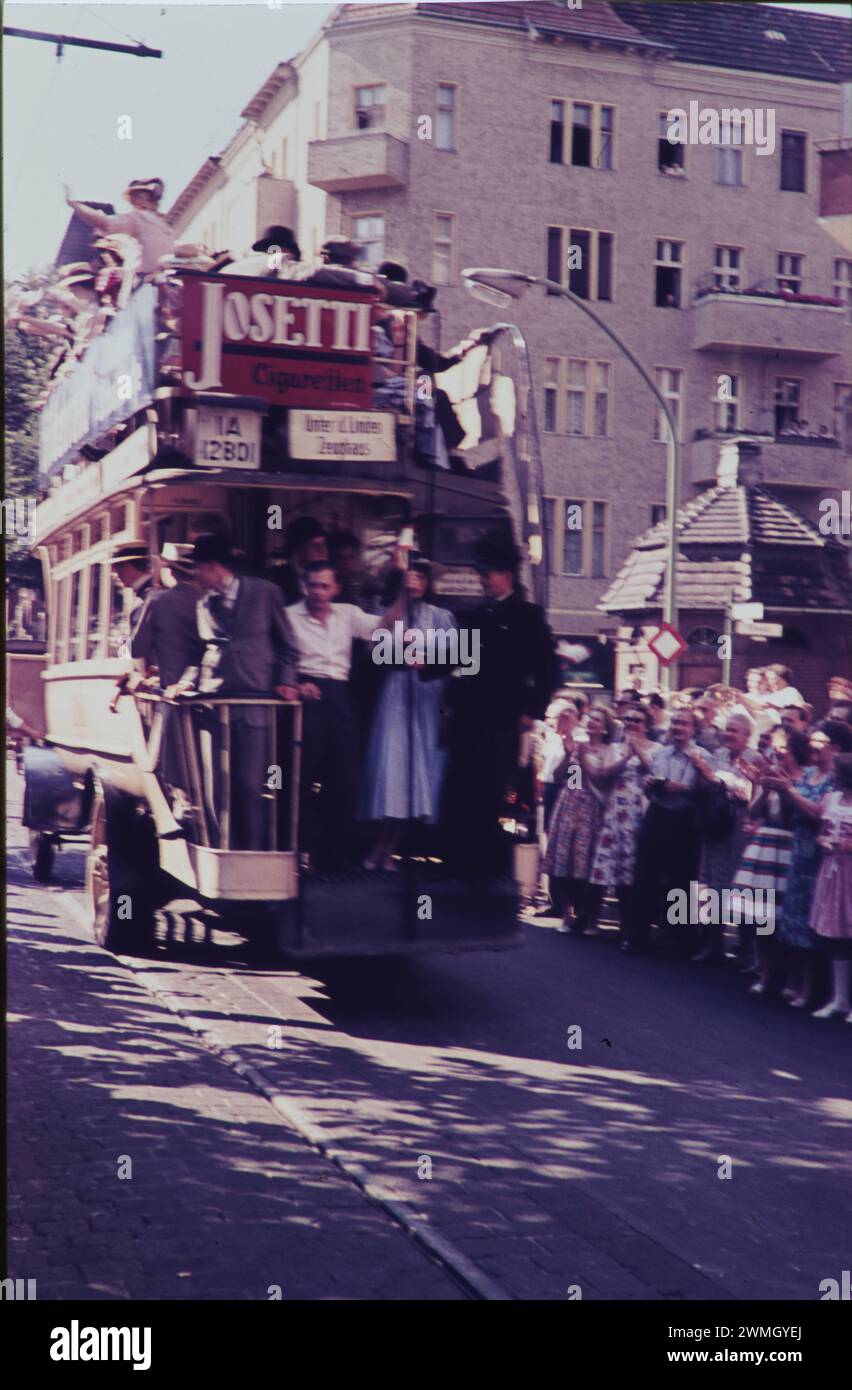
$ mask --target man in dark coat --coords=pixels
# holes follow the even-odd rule
[[[237,573],[235,557],[224,537],[207,534],[196,539],[193,555],[196,576],[205,593],[197,605],[199,635],[205,647],[199,671],[185,673],[183,684],[196,687],[201,694],[280,696],[286,699],[296,699],[297,654],[279,589],[269,581]],[[221,726],[216,719],[209,732],[204,760],[209,792],[221,832],[223,812],[230,811],[232,849],[268,849],[266,830],[268,782],[275,714],[274,707],[249,705],[231,707],[231,802],[224,808],[217,781],[220,772]]]
[[[557,681],[557,663],[552,635],[541,608],[523,599],[517,589],[518,558],[513,546],[498,542],[486,542],[479,548],[479,573],[486,601],[461,617],[460,625],[479,632],[479,672],[459,675],[451,681],[452,739],[447,801],[448,843],[459,870],[480,877],[510,872],[507,837],[499,826],[500,815],[517,767],[521,735],[543,716]]]
[[[170,574],[174,582],[171,586],[153,592],[145,606],[130,645],[131,657],[143,661],[147,674],[156,671],[156,683],[163,689],[177,685],[187,668],[199,666],[204,648],[198,631],[197,606],[202,593],[194,579],[191,557],[193,548],[190,544],[166,543],[161,554],[161,579]],[[188,791],[188,781],[181,751],[175,706],[164,705],[158,769],[163,780],[173,787]]]
[[[191,560],[192,546],[168,543],[163,549],[160,559],[175,581],[172,586],[154,592],[144,610],[131,640],[131,656],[144,661],[147,668],[156,668],[160,686],[164,689],[177,683],[187,667],[199,665],[204,646],[198,633],[197,605],[202,593],[194,580]]]

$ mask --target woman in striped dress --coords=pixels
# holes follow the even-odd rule
[[[767,901],[772,905],[769,920],[773,931],[756,936],[758,979],[750,986],[750,993],[758,996],[767,993],[778,962],[779,947],[777,935],[782,917],[784,899],[792,854],[794,819],[791,807],[778,791],[761,786],[750,807],[748,826],[755,829],[745,849],[740,867],[734,879],[734,887],[772,894]],[[811,758],[807,735],[793,732],[788,736],[778,755],[778,765],[787,776],[796,779]]]

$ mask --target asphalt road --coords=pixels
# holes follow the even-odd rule
[[[283,1297],[595,1299],[819,1299],[819,1283],[848,1269],[852,1230],[848,1199],[852,1146],[852,1026],[803,1017],[777,1001],[752,998],[734,971],[621,955],[610,930],[586,940],[561,935],[546,924],[527,924],[524,945],[514,952],[434,957],[396,966],[364,962],[315,971],[254,969],[236,938],[173,945],[149,959],[112,958],[86,939],[81,854],[61,855],[57,888],[38,888],[14,848],[10,904],[10,1082],[15,1273],[62,1271],[44,1297],[267,1297],[268,1286],[283,1285]],[[116,1182],[116,1157],[135,1154],[142,1182]]]

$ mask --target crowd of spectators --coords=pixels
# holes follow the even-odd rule
[[[684,690],[671,697],[628,689],[610,705],[592,703],[577,689],[555,700],[537,729],[536,761],[545,833],[543,913],[561,913],[564,931],[580,936],[596,928],[607,894],[617,903],[622,949],[635,955],[668,950],[707,965],[735,960],[755,996],[780,993],[792,1007],[815,1010],[815,1018],[852,1017],[852,682],[834,677],[820,718],[795,687],[793,672],[781,664],[748,671],[745,691],[720,684]]]

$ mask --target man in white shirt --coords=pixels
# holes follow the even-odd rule
[[[368,614],[354,604],[333,602],[339,590],[336,573],[327,562],[319,560],[308,565],[305,572],[306,597],[285,609],[292,641],[298,652],[297,688],[304,702],[301,778],[302,795],[301,834],[304,867],[308,867],[318,857],[330,867],[345,868],[350,864],[350,840],[353,821],[358,750],[349,685],[354,640],[370,640],[378,629],[389,628],[404,615],[407,587],[383,616]]]
[[[781,664],[773,664],[766,668],[767,677],[770,687],[769,692],[766,697],[766,703],[778,709],[793,705],[804,705],[803,695],[792,685],[793,673],[789,668]]]
[[[664,926],[667,920],[661,907],[671,889],[682,889],[687,893],[698,872],[700,841],[695,812],[696,790],[699,776],[693,760],[699,751],[695,743],[695,717],[690,709],[674,709],[670,723],[670,743],[657,743],[650,755],[649,775],[644,787],[649,803],[638,832],[632,921],[627,939],[621,948],[634,953],[644,953],[649,949],[652,922]]]

